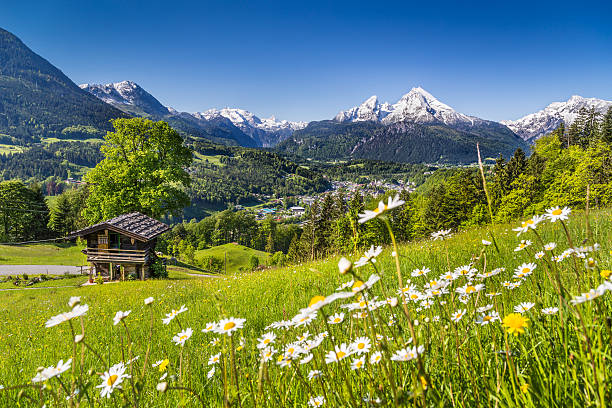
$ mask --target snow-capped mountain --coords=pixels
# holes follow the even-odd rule
[[[578,117],[579,111],[583,108],[589,109],[594,108],[603,115],[612,105],[612,101],[608,101],[595,98],[585,98],[574,94],[567,102],[553,102],[544,109],[534,113],[525,116],[517,120],[505,120],[501,122],[525,140],[533,139],[534,140],[556,129],[563,122],[567,127]]]
[[[295,130],[303,129],[307,124],[307,122],[294,122],[283,120],[277,121],[275,117],[265,118],[261,119],[252,113],[243,109],[229,108],[221,109],[210,109],[206,111],[193,113],[193,116],[202,119],[210,120],[220,116],[230,120],[233,124],[245,133],[261,143],[262,147],[268,147],[276,144],[292,135]]]
[[[335,116],[334,120],[341,122],[345,122],[349,121],[352,122],[369,121],[380,122],[392,112],[392,108],[390,104],[386,103],[380,104],[376,95],[373,95],[360,105],[345,111],[342,111]]]
[[[292,122],[284,120],[277,120],[273,117],[261,119],[252,113],[242,109],[226,108],[218,110],[214,109],[194,113],[180,112],[170,107],[165,107],[154,97],[133,81],[123,81],[104,85],[98,84],[81,84],[80,88],[87,91],[102,100],[132,115],[150,117],[157,120],[161,119],[169,121],[171,125],[190,133],[201,131],[210,136],[223,138],[230,138],[244,146],[255,146],[268,147],[273,146],[292,135],[295,130],[304,128],[308,123],[304,122]]]
[[[406,94],[402,96],[398,102],[392,105],[388,103],[379,103],[377,96],[372,96],[359,106],[338,113],[334,119],[339,122],[348,122],[371,121],[389,124],[406,121],[424,124],[435,123],[442,123],[451,126],[466,126],[470,127],[487,121],[474,117],[462,114],[438,100],[432,95],[420,87],[415,87]]]
[[[168,109],[161,104],[158,100],[134,82],[130,81],[121,81],[121,82],[105,84],[82,84],[78,86],[82,89],[94,95],[103,101],[129,113],[144,116],[163,116],[169,113]]]

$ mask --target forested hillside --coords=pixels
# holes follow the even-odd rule
[[[483,154],[487,157],[495,157],[500,154],[509,155],[518,147],[526,149],[528,145],[508,129],[498,124],[465,129],[449,127],[441,123],[433,124],[421,124],[410,122],[400,122],[388,125],[372,122],[348,122],[323,121],[310,123],[305,129],[296,131],[292,137],[276,146],[280,152],[322,160],[356,158],[414,163],[471,163],[475,161],[474,150],[476,143],[480,143]]]
[[[224,204],[229,202],[235,204],[255,199],[257,195],[267,195],[280,197],[321,192],[329,188],[329,183],[321,173],[305,168],[274,153],[262,150],[226,147],[213,145],[203,142],[194,142],[191,146],[197,154],[208,156],[216,156],[216,162],[211,161],[205,157],[201,160],[194,163],[191,170],[193,182],[190,188],[190,194],[194,203],[201,202]]]
[[[40,137],[60,135],[64,129],[79,125],[91,127],[98,137],[106,131],[111,129],[109,119],[126,116],[123,112],[99,100],[81,89],[60,71],[43,58],[33,52],[16,37],[7,31],[0,29],[0,134],[7,134],[17,139],[22,143],[36,142]]]

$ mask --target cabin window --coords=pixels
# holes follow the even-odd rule
[[[98,235],[98,240],[97,238],[98,244],[99,245],[108,245],[108,237],[105,235]]]
[[[116,233],[111,233],[110,236],[110,248],[114,248],[118,249],[121,247],[120,242],[120,235]]]

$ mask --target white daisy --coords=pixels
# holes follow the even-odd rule
[[[442,230],[435,232],[431,233],[431,236],[434,241],[437,240],[443,240],[449,238],[451,234],[451,229],[446,229],[448,230]]]
[[[526,232],[530,229],[536,229],[537,225],[538,224],[546,218],[543,216],[537,215],[527,220],[522,222],[521,226],[517,228],[514,228],[513,231],[518,231],[517,236],[520,236],[521,233],[525,233]]]
[[[229,336],[231,336],[233,332],[237,331],[237,330],[242,328],[246,320],[246,319],[230,317],[230,318],[221,320],[215,329],[215,332],[219,334],[226,334]]]
[[[325,403],[325,398],[322,396],[319,396],[315,397],[311,397],[308,402],[308,405],[312,407],[320,407],[324,405]]]
[[[417,349],[416,345],[415,347],[408,347],[397,351],[392,355],[391,360],[396,361],[408,361],[416,359],[418,355],[424,353],[424,347],[419,345]]]
[[[120,311],[116,312],[116,314],[113,319],[113,325],[117,325],[131,313],[131,310],[127,310],[129,311]]]
[[[533,243],[529,240],[521,240],[521,241],[518,246],[513,250],[516,252],[521,251],[523,250],[532,244]]]
[[[459,322],[466,313],[467,312],[466,309],[461,309],[454,312],[451,317],[451,320],[456,323]]]
[[[166,314],[166,318],[162,319],[163,324],[167,325],[179,314],[184,312],[188,310],[187,309],[183,304],[179,310],[175,310],[173,309],[170,313]]]
[[[523,302],[518,305],[514,307],[514,312],[517,313],[523,313],[528,311],[535,306],[535,304],[530,302]]]
[[[558,220],[567,220],[570,213],[571,213],[571,209],[565,206],[562,210],[559,206],[557,206],[547,209],[546,208],[546,213],[544,216],[552,222],[556,222]]]
[[[353,359],[352,363],[351,364],[351,369],[354,370],[358,370],[364,367],[365,363],[365,356],[361,356],[363,357]]]
[[[352,269],[353,265],[351,261],[344,257],[343,257],[338,261],[338,266],[340,274],[345,274],[349,272]]]
[[[394,197],[389,197],[387,204],[382,201],[379,202],[378,207],[371,211],[366,209],[363,214],[358,214],[359,218],[358,223],[364,223],[381,215],[387,212],[404,204],[405,202],[399,199],[399,194]]]
[[[181,332],[180,332],[176,335],[172,339],[176,346],[177,345],[184,346],[185,342],[192,336],[193,332],[192,328],[187,328],[187,329]]]
[[[125,365],[121,362],[109,368],[109,370],[103,373],[100,377],[102,379],[102,383],[95,388],[101,388],[100,394],[101,398],[105,397],[109,398],[115,389],[122,389],[121,384],[125,378],[131,378],[131,376],[125,373],[126,369]]]
[[[556,307],[549,307],[541,310],[542,314],[548,315],[552,315],[557,313],[559,309]]]
[[[218,364],[220,360],[221,354],[222,353],[218,353],[218,354],[213,355],[209,358],[208,363],[209,367],[211,365]]]
[[[329,316],[328,321],[329,324],[338,324],[342,322],[343,322],[345,315],[344,313],[336,313],[336,314]]]
[[[355,339],[355,340],[350,346],[352,349],[353,353],[361,355],[361,354],[365,354],[369,352],[371,348],[371,342],[369,338],[365,337],[359,337]]]

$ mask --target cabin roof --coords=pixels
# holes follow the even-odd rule
[[[88,235],[97,231],[107,229],[123,234],[142,241],[148,241],[169,230],[169,226],[157,220],[147,216],[139,212],[127,213],[77,231],[71,232],[67,238],[73,238]]]

